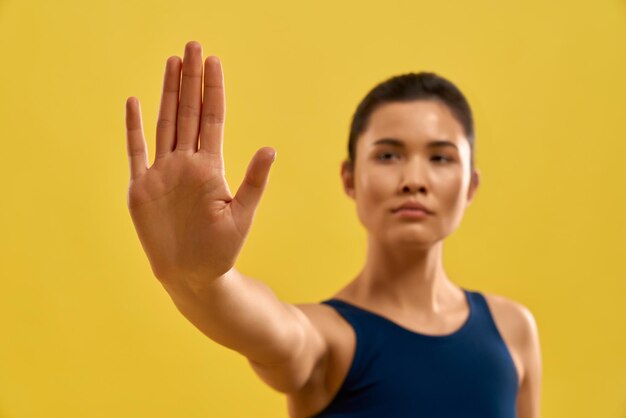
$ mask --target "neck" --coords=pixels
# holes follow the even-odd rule
[[[376,240],[369,236],[366,261],[362,270],[346,289],[354,298],[369,306],[391,307],[405,313],[417,313],[425,315],[435,315],[441,313],[464,297],[461,289],[450,281],[444,271],[442,260],[443,241],[439,241],[435,245],[420,248],[401,245],[394,247]]]

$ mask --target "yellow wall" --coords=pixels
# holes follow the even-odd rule
[[[341,191],[338,166],[345,155],[349,120],[359,100],[378,82],[401,72],[430,70],[451,79],[465,92],[476,114],[477,164],[482,174],[480,189],[460,228],[446,241],[445,266],[451,278],[464,287],[505,295],[526,305],[533,312],[539,326],[544,365],[542,417],[626,417],[626,242],[626,191],[626,4],[623,0],[498,2],[494,1],[248,1],[35,1],[1,0],[0,5],[0,179],[2,186],[0,201],[0,418],[60,417],[287,417],[285,398],[258,379],[242,356],[209,340],[184,319],[153,276],[126,209],[126,194],[129,178],[124,120],[126,97],[140,98],[151,163],[164,63],[169,55],[182,55],[187,40],[201,41],[205,56],[218,55],[223,62],[228,100],[224,150],[228,182],[236,192],[254,151],[265,145],[279,152],[247,243],[236,265],[243,272],[268,283],[282,299],[295,303],[320,301],[338,290],[359,270],[364,259],[364,235],[352,203]]]

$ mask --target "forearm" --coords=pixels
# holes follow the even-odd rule
[[[262,364],[272,364],[281,361],[289,356],[302,340],[301,332],[296,318],[284,302],[280,301],[275,294],[266,284],[246,276],[233,268],[223,276],[193,290],[189,288],[179,289],[163,284],[179,311],[202,332],[214,341],[238,352],[252,360]]]

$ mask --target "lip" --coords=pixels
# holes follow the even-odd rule
[[[402,208],[393,212],[395,217],[396,216],[404,218],[417,219],[421,219],[425,218],[430,215],[429,214],[429,213],[423,210],[419,209],[408,209]]]
[[[393,213],[402,212],[418,212],[422,211],[426,214],[433,214],[430,210],[422,204],[416,201],[406,201],[401,205],[391,210]]]

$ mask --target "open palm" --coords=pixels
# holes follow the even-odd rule
[[[127,203],[132,219],[143,248],[150,261],[153,272],[158,279],[172,286],[199,286],[221,276],[233,267],[248,234],[256,210],[266,185],[275,152],[270,146],[259,149],[251,160],[242,183],[234,198],[226,182],[223,157],[223,129],[225,117],[225,99],[222,67],[218,58],[212,55],[205,60],[203,80],[202,46],[194,41],[187,43],[183,62],[177,55],[167,60],[156,132],[156,150],[154,164],[149,167],[139,102],[135,97],[128,97],[126,105],[127,148],[131,172]]]

